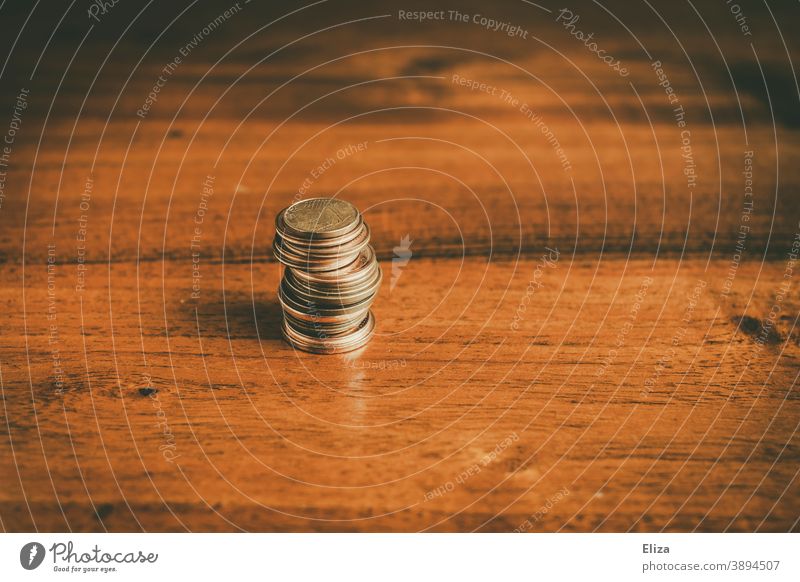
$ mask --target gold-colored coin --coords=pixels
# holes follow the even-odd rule
[[[358,221],[360,214],[356,208],[346,201],[335,198],[316,198],[297,202],[285,210],[282,217],[283,224],[288,234],[304,239],[311,237],[328,238],[338,236],[349,231]]]

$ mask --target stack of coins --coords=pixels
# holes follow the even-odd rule
[[[340,353],[354,350],[366,344],[374,332],[375,320],[370,308],[381,284],[382,274],[373,249],[369,244],[370,232],[359,211],[346,201],[333,198],[317,198],[298,202],[280,212],[276,218],[276,234],[273,245],[274,255],[285,267],[278,294],[283,310],[282,333],[287,342],[299,349],[315,353]]]

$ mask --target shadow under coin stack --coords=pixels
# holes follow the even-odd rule
[[[381,284],[382,274],[373,249],[369,244],[370,232],[359,211],[348,202],[334,198],[317,198],[298,202],[280,212],[276,218],[276,234],[273,245],[274,255],[285,267],[278,294],[283,310],[282,332],[285,339],[296,348],[313,353],[341,353],[358,349],[367,343],[374,332],[375,320],[370,308]]]

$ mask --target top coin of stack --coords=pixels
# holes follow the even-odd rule
[[[354,350],[364,345],[371,337],[376,323],[369,309],[381,284],[382,275],[373,250],[369,244],[370,232],[359,211],[346,201],[333,198],[317,198],[298,202],[280,212],[276,218],[276,234],[273,246],[275,257],[286,266],[278,293],[284,314],[282,331],[285,339],[297,348],[316,353],[339,353]]]

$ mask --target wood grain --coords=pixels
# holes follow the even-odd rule
[[[477,28],[400,23],[395,2],[348,6],[330,2],[266,28],[286,7],[252,5],[190,53],[144,119],[135,115],[165,65],[226,3],[199,5],[158,36],[184,4],[161,7],[157,17],[137,17],[139,7],[123,2],[87,34],[86,14],[44,14],[27,24],[2,79],[0,122],[22,86],[32,94],[13,148],[0,216],[0,526],[7,531],[798,531],[800,517],[797,253],[800,134],[794,71],[798,39],[778,36],[770,12],[752,10],[753,45],[718,6],[675,6],[659,7],[661,16],[678,27],[680,46],[647,4],[607,3],[629,28],[629,35],[597,4],[576,4],[609,51],[625,60],[631,77],[614,76],[543,11],[521,1],[491,9],[532,32],[526,43]],[[280,340],[276,287],[281,272],[269,253],[275,213],[299,197],[340,194],[364,211],[385,276],[375,307],[378,333],[366,348],[347,357],[298,354]],[[698,171],[696,186],[687,187],[680,129],[650,64],[661,60],[686,111]],[[535,120],[496,95],[460,85],[453,75],[498,87],[526,104],[553,131],[570,164],[567,170]],[[752,152],[753,208],[745,212],[745,152]],[[23,27],[25,10],[14,5],[0,29]],[[409,264],[392,261],[405,236],[412,240]],[[777,19],[788,23],[793,9],[773,7]],[[463,10],[491,12],[476,2]]]
[[[276,530],[507,530],[517,528],[563,489],[569,493],[533,526],[536,530],[792,529],[797,515],[797,336],[793,321],[780,320],[775,342],[760,346],[731,320],[746,311],[763,318],[782,270],[774,265],[740,274],[739,284],[753,292],[752,300],[739,293],[722,302],[714,282],[723,275],[717,266],[705,271],[701,261],[664,261],[653,268],[649,261],[590,263],[563,257],[543,274],[525,313],[512,325],[537,263],[415,260],[391,293],[384,287],[376,306],[380,334],[355,358],[313,356],[294,352],[279,339],[274,290],[279,275],[276,265],[209,265],[200,300],[193,301],[186,262],[92,265],[86,294],[59,296],[58,344],[65,377],[63,390],[53,385],[44,282],[41,273],[28,273],[27,318],[13,317],[7,324],[28,330],[5,347],[2,367],[4,414],[11,430],[4,443],[5,487],[0,505],[6,527],[15,529]],[[697,280],[708,281],[687,324],[683,321]],[[628,320],[639,292],[641,300],[634,327],[620,337],[620,325]],[[678,349],[660,372],[659,361],[673,345]],[[6,282],[1,291],[6,302],[18,291]],[[484,466],[483,459],[500,445],[496,457]],[[596,319],[586,320],[587,302]]]

